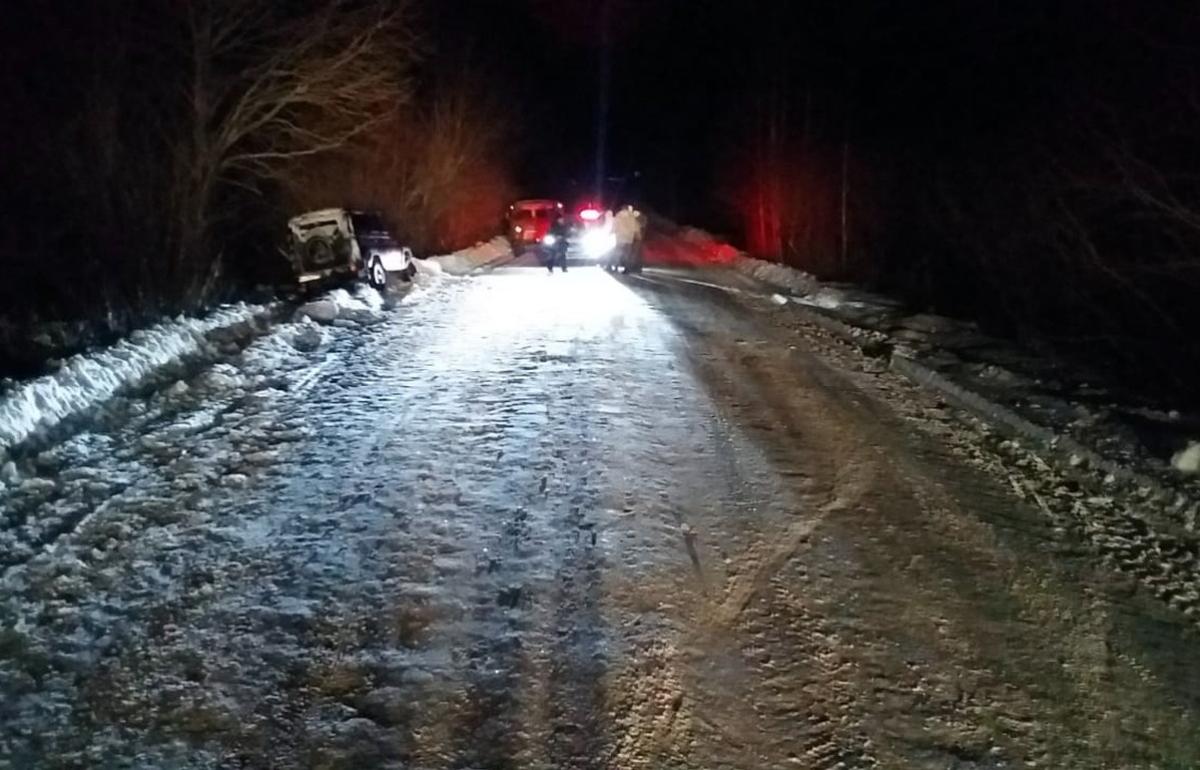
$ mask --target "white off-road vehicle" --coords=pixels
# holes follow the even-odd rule
[[[307,212],[289,220],[289,246],[287,255],[300,284],[342,279],[364,279],[375,289],[385,289],[389,273],[395,273],[405,280],[411,279],[416,270],[411,249],[400,245],[395,241],[382,217],[378,213],[331,208]]]

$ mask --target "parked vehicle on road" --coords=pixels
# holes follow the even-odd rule
[[[566,272],[568,268],[568,254],[572,232],[572,227],[568,217],[562,215],[552,224],[542,240],[538,249],[539,261],[552,273],[555,266],[559,266],[562,272]]]
[[[577,206],[575,216],[576,226],[574,238],[577,252],[586,260],[602,262],[609,257],[615,246],[612,212],[593,201],[587,201]]]
[[[364,279],[376,289],[385,289],[389,273],[396,273],[407,280],[415,273],[412,250],[397,243],[381,215],[375,212],[358,211],[340,208],[330,208],[307,212],[288,220],[289,238],[288,257],[300,285],[338,280]]]
[[[540,244],[549,231],[551,225],[563,215],[563,203],[550,199],[530,199],[517,201],[509,206],[506,216],[506,233],[514,252],[518,254],[530,247]]]

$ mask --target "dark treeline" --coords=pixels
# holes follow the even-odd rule
[[[0,48],[0,85],[7,104],[0,125],[4,187],[0,240],[0,299],[10,341],[41,320],[82,320],[115,333],[165,312],[194,312],[247,286],[276,279],[284,265],[278,251],[286,218],[302,207],[346,204],[382,209],[400,233],[419,249],[454,247],[493,231],[509,187],[504,120],[493,100],[475,98],[484,88],[479,75],[442,53],[424,31],[425,7],[403,0],[379,3],[350,0],[132,0],[123,3],[18,1],[8,4]]]
[[[659,105],[625,104],[619,108],[662,134],[651,149],[627,141],[626,149],[652,170],[658,200],[674,203],[681,218],[704,218],[760,255],[780,259],[826,277],[870,281],[923,306],[979,320],[988,328],[1102,363],[1140,388],[1196,398],[1193,374],[1200,369],[1196,314],[1200,269],[1200,11],[1190,2],[982,2],[974,0],[904,3],[858,0],[834,3],[800,0],[791,3],[679,4],[669,21],[645,37],[622,78],[661,84]],[[666,35],[685,35],[696,42],[684,50],[655,54]],[[671,154],[698,159],[692,169]],[[688,126],[670,116],[694,116]]]
[[[1192,375],[1200,366],[1193,307],[1200,285],[1200,16],[1192,2],[1112,0],[884,2],[652,0],[609,3],[609,31],[597,34],[602,4],[578,0],[375,2],[364,0],[131,0],[126,3],[13,1],[0,34],[0,84],[7,99],[0,130],[4,217],[0,218],[0,302],[8,325],[46,319],[98,319],[115,331],[161,312],[197,309],[239,287],[271,278],[282,221],[298,208],[344,203],[384,209],[402,234],[423,249],[450,248],[495,231],[496,213],[511,194],[514,148],[528,161],[519,171],[533,192],[554,193],[568,175],[589,177],[598,126],[598,56],[611,45],[606,157],[611,174],[636,177],[644,201],[677,218],[719,228],[754,252],[833,278],[868,281],[924,307],[979,320],[986,328],[1098,362],[1144,389],[1195,397]]]

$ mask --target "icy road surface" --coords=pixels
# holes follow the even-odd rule
[[[516,269],[424,287],[418,300],[320,325],[287,324],[180,382],[110,404],[94,424],[22,461],[0,502],[0,768],[1186,768],[1200,763],[1200,652],[1192,622],[1105,569],[1089,548],[947,447],[951,418],[898,384],[892,390],[822,341],[782,324],[788,309],[649,274],[645,280],[614,278],[592,268],[562,275]]]

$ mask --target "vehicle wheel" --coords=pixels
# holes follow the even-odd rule
[[[401,279],[407,282],[411,282],[417,273],[417,269],[414,262],[410,259],[409,263],[401,273]]]
[[[382,290],[386,288],[387,280],[387,273],[379,256],[373,255],[368,267],[368,281],[369,285],[378,290]]]

